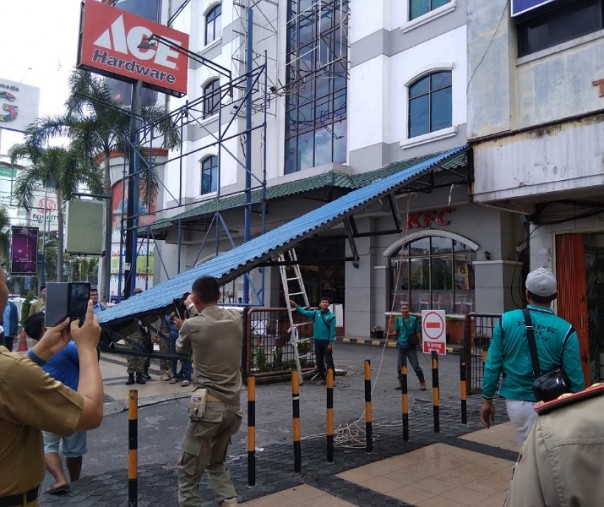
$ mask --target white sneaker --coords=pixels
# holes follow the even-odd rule
[[[220,503],[219,507],[224,507],[236,505],[240,505],[238,503],[237,497],[233,497],[231,498],[225,499]]]

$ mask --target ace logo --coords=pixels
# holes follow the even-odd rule
[[[152,59],[155,55],[154,63],[172,69],[176,68],[179,52],[166,45],[158,44],[156,48],[140,49],[139,46],[141,41],[149,39],[153,34],[148,28],[141,26],[136,26],[132,28],[126,33],[124,22],[124,16],[120,15],[112,24],[94,43],[97,46],[118,52],[126,55],[130,54],[139,60],[147,60]],[[177,45],[179,41],[171,41]]]
[[[177,46],[187,49],[188,43],[188,35],[165,26],[93,0],[87,0],[83,5],[80,44],[78,56],[78,67],[126,81],[141,80],[149,87],[177,96],[186,94],[188,60],[186,55],[179,52]],[[148,41],[153,35],[157,35],[174,43],[174,46],[156,42],[153,47],[139,47],[144,40]]]

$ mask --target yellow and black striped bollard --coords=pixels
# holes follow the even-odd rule
[[[333,463],[334,459],[334,422],[333,399],[334,369],[329,368],[327,372],[327,399],[326,422],[326,450],[328,463]]]
[[[372,408],[371,385],[371,365],[370,360],[364,360],[364,376],[365,398],[366,429],[366,453],[372,453],[373,436],[372,435]]]
[[[255,377],[250,375],[247,379],[248,395],[248,444],[247,448],[248,462],[248,486],[254,486],[256,482],[255,467],[256,430],[255,425]]]
[[[438,357],[436,351],[432,351],[432,381],[433,385],[432,394],[433,404],[434,426],[434,433],[440,433],[439,414],[439,387],[438,364]]]
[[[129,390],[128,422],[128,441],[129,445],[128,454],[128,487],[129,507],[136,507],[138,503],[138,493],[137,489],[138,469],[138,390]]]
[[[293,420],[293,431],[294,453],[294,472],[301,472],[301,454],[300,431],[299,382],[297,370],[292,370],[292,398]]]

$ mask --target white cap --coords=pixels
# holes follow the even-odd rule
[[[530,272],[527,276],[525,286],[528,291],[537,296],[546,298],[555,295],[557,292],[557,282],[553,273],[546,268],[540,267]]]

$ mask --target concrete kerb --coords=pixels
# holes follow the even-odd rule
[[[392,340],[369,338],[354,338],[343,336],[337,336],[335,340],[336,343],[356,344],[357,345],[372,346],[392,348],[396,348],[396,340]],[[459,355],[463,349],[463,345],[453,344],[455,345],[447,345],[446,348],[448,354],[452,354]]]

